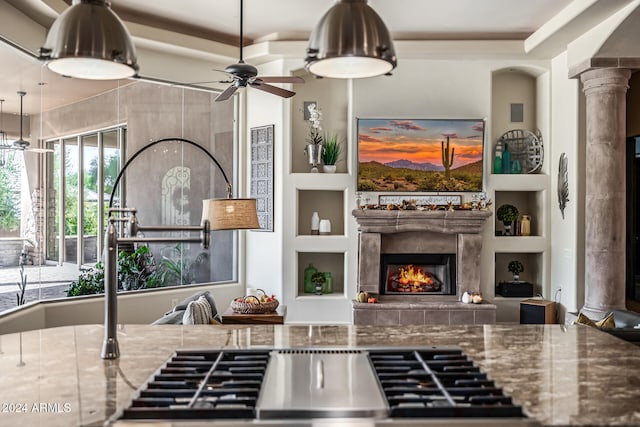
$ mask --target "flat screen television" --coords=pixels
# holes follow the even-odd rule
[[[358,118],[357,123],[358,147],[358,174],[357,185],[358,191],[393,192],[482,192],[483,150],[485,123],[484,119],[380,119]]]

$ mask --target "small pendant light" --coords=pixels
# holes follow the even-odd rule
[[[398,65],[392,40],[389,32],[379,15],[367,4],[367,0],[338,0],[333,7],[325,13],[311,34],[305,60],[305,69],[317,76],[337,78],[365,78],[389,73]]]
[[[49,69],[59,74],[82,79],[103,80],[123,79],[134,76],[138,70],[135,47],[128,31],[116,14],[111,10],[109,0],[73,0],[72,6],[65,10],[54,22],[40,51],[40,59],[45,60]]]

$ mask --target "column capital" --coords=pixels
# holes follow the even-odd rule
[[[629,87],[628,82],[631,75],[631,69],[613,68],[602,68],[600,69],[594,69],[586,71],[580,75],[580,79],[583,85],[583,92],[588,96],[590,92],[597,91],[615,91],[619,90],[625,92]]]

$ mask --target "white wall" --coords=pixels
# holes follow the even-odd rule
[[[247,231],[246,236],[246,286],[260,288],[280,299],[283,294],[283,244],[285,227],[295,227],[291,224],[285,224],[282,209],[284,197],[290,197],[284,187],[284,175],[290,168],[290,153],[284,141],[290,140],[289,100],[263,92],[250,87],[246,92],[246,127],[240,126],[240,129],[246,129],[245,140],[240,142],[250,149],[250,128],[274,124],[274,226],[273,232],[260,231]],[[260,67],[259,75],[280,75],[284,72],[283,61],[275,61]],[[247,185],[250,185],[250,164],[247,163],[246,175]],[[247,149],[247,162],[250,162],[250,153]]]
[[[558,181],[558,166],[561,153],[566,153],[568,160],[569,201],[565,209],[563,220],[558,204],[557,196],[553,194],[550,213],[551,225],[551,298],[555,297],[557,290],[561,289],[558,301],[563,305],[563,310],[576,311],[582,304],[582,291],[583,285],[578,278],[584,269],[584,247],[580,243],[584,228],[583,223],[579,221],[579,212],[583,210],[578,194],[584,191],[584,183],[579,172],[580,153],[584,151],[584,141],[580,137],[580,87],[578,79],[568,79],[567,52],[552,59],[551,100],[552,117],[550,150],[547,157],[551,164],[551,188],[556,190]]]
[[[378,117],[383,118],[469,118],[488,117],[490,113],[490,64],[485,61],[477,61],[402,60],[391,76],[382,76],[354,81],[353,112],[354,118]]]

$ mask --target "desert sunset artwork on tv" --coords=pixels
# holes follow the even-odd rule
[[[485,122],[481,119],[358,119],[358,191],[432,192],[451,191],[482,191],[483,147]]]

